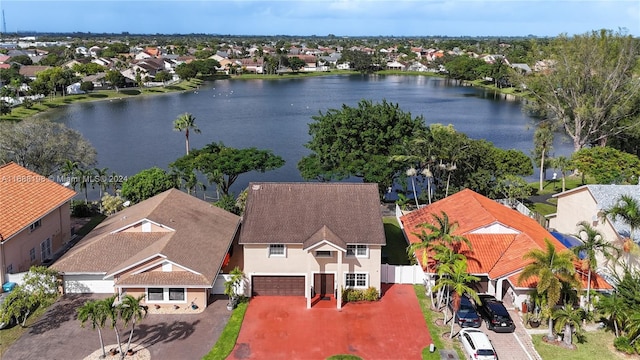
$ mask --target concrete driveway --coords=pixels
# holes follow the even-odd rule
[[[200,359],[211,350],[227,322],[231,313],[226,308],[226,301],[224,297],[215,297],[205,311],[197,314],[180,314],[172,315],[150,314],[136,326],[132,342],[142,345],[150,351],[151,359],[178,359],[183,360]],[[76,309],[90,299],[100,298],[99,296],[81,295],[66,295],[54,304],[37,322],[32,325],[24,335],[13,344],[3,356],[2,360],[37,360],[46,359],[55,360],[82,359],[100,348],[98,333],[87,324],[83,329],[76,317]],[[115,331],[107,327],[102,331],[105,345],[116,343]],[[127,329],[119,334],[125,343],[129,333]]]
[[[340,312],[334,307],[315,307],[307,310],[305,298],[301,297],[272,296],[253,297],[250,301],[236,345],[228,359],[323,359],[336,354],[353,354],[367,360],[382,359],[421,359],[421,350],[432,342],[413,287],[409,285],[383,285],[383,286],[384,294],[379,302],[347,303]]]

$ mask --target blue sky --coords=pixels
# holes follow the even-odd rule
[[[238,0],[133,0],[75,0],[67,1],[45,0],[0,0],[0,6],[5,12],[6,31],[75,32],[123,32],[153,34],[195,33],[245,35],[285,35],[390,36],[521,36],[525,35],[554,36],[563,33],[573,35],[604,28],[615,30],[622,28],[629,34],[640,37],[640,0],[529,0],[411,0],[300,0],[260,1]]]

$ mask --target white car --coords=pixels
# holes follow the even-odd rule
[[[465,352],[469,355],[469,359],[476,360],[497,360],[498,358],[494,348],[486,334],[480,330],[473,328],[463,328],[458,335]]]

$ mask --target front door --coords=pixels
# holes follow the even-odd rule
[[[314,287],[315,293],[321,297],[325,297],[327,295],[334,295],[334,274],[326,274],[322,273],[320,274],[314,274]]]

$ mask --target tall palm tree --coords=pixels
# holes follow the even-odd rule
[[[550,123],[546,122],[542,122],[539,126],[534,133],[534,151],[536,156],[540,158],[539,190],[542,191],[544,187],[545,160],[551,150],[553,146],[553,141],[554,135],[553,130]]]
[[[432,236],[437,240],[451,247],[454,252],[459,253],[463,242],[472,250],[472,244],[465,236],[454,234],[460,224],[456,221],[450,222],[448,215],[445,211],[441,211],[440,215],[434,213],[432,216],[435,221],[435,224],[425,223],[424,227],[431,231]]]
[[[132,324],[131,330],[129,336],[125,352],[121,353],[121,359],[124,359],[125,354],[129,351],[136,323],[142,320],[147,315],[147,311],[145,307],[143,307],[141,303],[145,296],[144,294],[136,298],[130,295],[125,295],[120,305],[120,316],[126,325],[130,323]]]
[[[94,168],[94,172],[96,177],[99,189],[99,196],[101,200],[103,195],[106,192],[109,185],[108,171],[109,169],[105,167],[106,168]]]
[[[546,294],[548,311],[549,314],[553,308],[560,300],[563,283],[567,283],[574,288],[579,288],[579,283],[575,275],[575,268],[573,262],[575,255],[568,250],[558,252],[551,240],[545,239],[545,250],[537,249],[533,249],[523,255],[523,261],[531,260],[531,262],[525,266],[518,279],[520,285],[533,277],[537,277],[537,283],[536,288],[538,292]],[[553,339],[553,317],[549,316],[549,331],[547,337]]]
[[[93,171],[90,169],[78,168],[76,171],[76,177],[78,178],[78,182],[80,191],[83,191],[85,195],[85,204],[88,204],[88,186],[91,182]]]
[[[83,328],[86,322],[90,322],[92,329],[97,329],[99,337],[102,354],[101,358],[105,358],[106,354],[101,330],[105,325],[107,318],[107,312],[103,301],[96,300],[92,300],[84,303],[85,304],[77,309],[77,316],[80,321]]]
[[[432,272],[429,268],[429,255],[432,247],[435,241],[435,237],[433,236],[433,232],[429,233],[428,234],[423,228],[420,233],[414,233],[421,241],[416,243],[411,243],[407,248],[407,253],[411,256],[417,256],[418,252],[421,252],[421,262],[424,267],[429,275],[428,284],[429,292],[431,300],[431,306],[435,307],[433,295],[432,282]],[[426,229],[427,222],[419,225],[419,226]]]
[[[590,299],[591,281],[592,273],[596,270],[598,265],[597,260],[597,255],[600,254],[608,260],[613,260],[614,258],[613,252],[617,252],[618,251],[613,245],[606,241],[601,233],[595,229],[586,221],[578,222],[578,231],[576,235],[582,242],[580,245],[576,246],[571,249],[577,257],[582,253],[584,254],[584,260],[587,265],[585,271],[587,271],[587,296],[586,294],[587,311],[590,311]]]
[[[467,262],[464,260],[456,260],[453,264],[444,266],[441,270],[449,276],[441,278],[435,289],[446,288],[450,289],[452,293],[452,306],[453,314],[459,310],[461,297],[466,294],[478,303],[481,302],[475,290],[469,286],[470,283],[479,281],[480,278],[469,274],[467,270]],[[452,339],[455,322],[452,315],[450,337]]]
[[[573,328],[575,328],[578,335],[581,329],[581,325],[583,317],[583,312],[580,308],[575,309],[571,304],[565,304],[564,307],[553,312],[553,318],[556,322],[555,326],[558,333],[564,329],[564,341],[568,346],[572,346],[572,338]]]
[[[78,162],[72,161],[68,159],[66,159],[61,168],[61,172],[64,178],[68,178],[69,179],[69,183],[73,190],[75,191],[76,186],[78,182],[77,180],[76,173],[78,169],[79,165]]]
[[[572,169],[570,169],[571,165],[571,160],[568,158],[564,156],[559,156],[557,157],[552,159],[552,165],[555,169],[559,170],[561,175],[562,181],[562,191],[563,193],[566,189],[566,173]]]
[[[640,228],[640,202],[635,198],[629,195],[621,195],[612,207],[603,210],[602,215],[603,219],[609,218],[613,220],[619,219],[628,225],[630,229],[628,240],[625,240],[623,244],[623,249],[627,256],[627,264],[629,264],[631,254],[636,250],[636,246],[633,235],[638,228]]]
[[[117,323],[120,318],[120,307],[115,304],[118,295],[114,295],[110,297],[102,300],[105,311],[107,315],[107,319],[110,321],[110,325],[112,329],[114,329],[119,352],[122,354],[122,346],[120,338],[119,329],[118,331]]]
[[[460,261],[467,261],[465,254],[457,253],[452,249],[448,246],[442,243],[437,243],[432,246],[433,255],[432,257],[436,263],[435,266],[438,276],[443,277],[448,276],[447,271],[455,262]],[[437,308],[441,307],[444,300],[444,295],[446,288],[441,288],[438,293],[437,300],[438,304]]]
[[[188,113],[180,114],[177,119],[175,119],[173,123],[175,131],[185,131],[186,143],[186,153],[188,156],[190,147],[189,144],[189,138],[190,130],[196,133],[201,133],[200,129],[199,129],[195,123],[195,118],[192,114]]]

